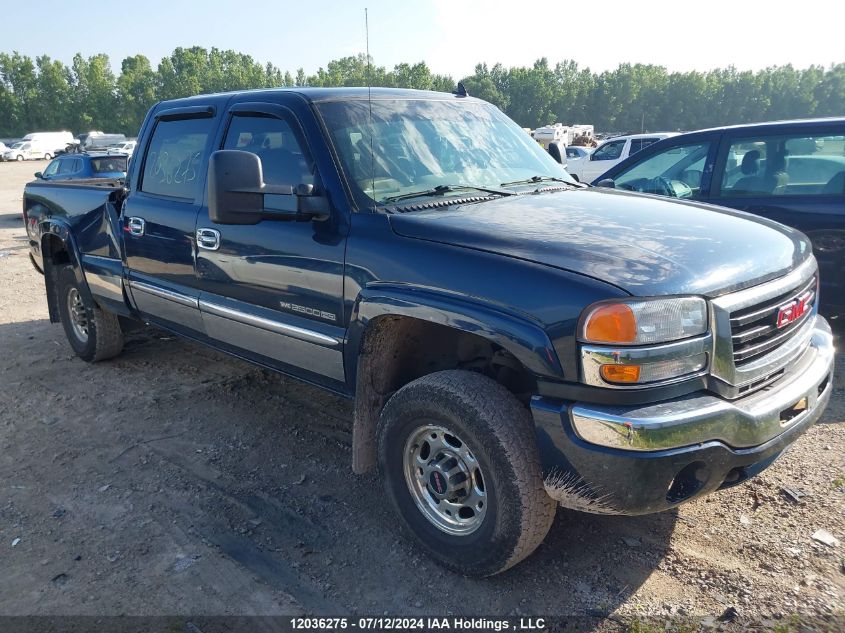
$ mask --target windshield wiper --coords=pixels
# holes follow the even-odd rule
[[[559,182],[572,186],[577,186],[571,182],[562,178],[549,176],[532,176],[531,178],[503,183],[500,186],[504,187],[516,185],[529,184],[533,184],[550,181]]]
[[[505,196],[516,195],[515,192],[497,188],[484,187],[468,185],[455,185],[443,184],[427,190],[386,197],[381,202],[393,202],[420,197],[437,196],[464,190],[474,190],[497,195]]]

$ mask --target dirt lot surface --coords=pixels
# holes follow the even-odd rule
[[[833,401],[824,418],[770,468],[752,482],[662,514],[637,518],[592,516],[561,510],[542,548],[520,566],[492,579],[472,580],[449,573],[427,560],[399,534],[377,477],[351,475],[351,403],[154,329],[143,329],[129,336],[124,353],[115,360],[90,366],[73,356],[60,326],[49,324],[42,278],[31,265],[20,214],[23,185],[44,162],[0,163],[0,614],[321,614],[612,615],[600,628],[616,620],[653,615],[717,616],[734,606],[742,622],[794,613],[845,615],[845,355],[840,353]],[[821,528],[833,534],[841,544],[833,548],[811,538]],[[787,498],[784,486],[807,494],[798,504]]]

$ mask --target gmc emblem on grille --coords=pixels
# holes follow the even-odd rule
[[[777,328],[781,328],[789,324],[794,322],[804,315],[812,306],[813,293],[806,293],[789,303],[779,308],[777,319]]]

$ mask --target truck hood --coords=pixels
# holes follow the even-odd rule
[[[722,207],[597,188],[512,196],[484,202],[389,215],[392,228],[398,235],[485,251],[559,268],[605,281],[637,296],[676,294],[720,295],[784,275],[812,255],[810,241],[800,232],[768,220]]]

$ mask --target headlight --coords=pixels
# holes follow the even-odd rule
[[[707,305],[704,299],[697,297],[680,297],[674,298],[644,300],[640,299],[599,303],[587,308],[580,330],[580,341],[590,343],[604,343],[628,345],[643,345],[669,342],[704,334],[707,330]]]
[[[597,303],[585,309],[579,330],[583,381],[595,386],[637,386],[670,383],[698,374],[707,369],[711,339],[708,333],[707,302],[699,297],[678,297],[661,299],[636,299]]]

